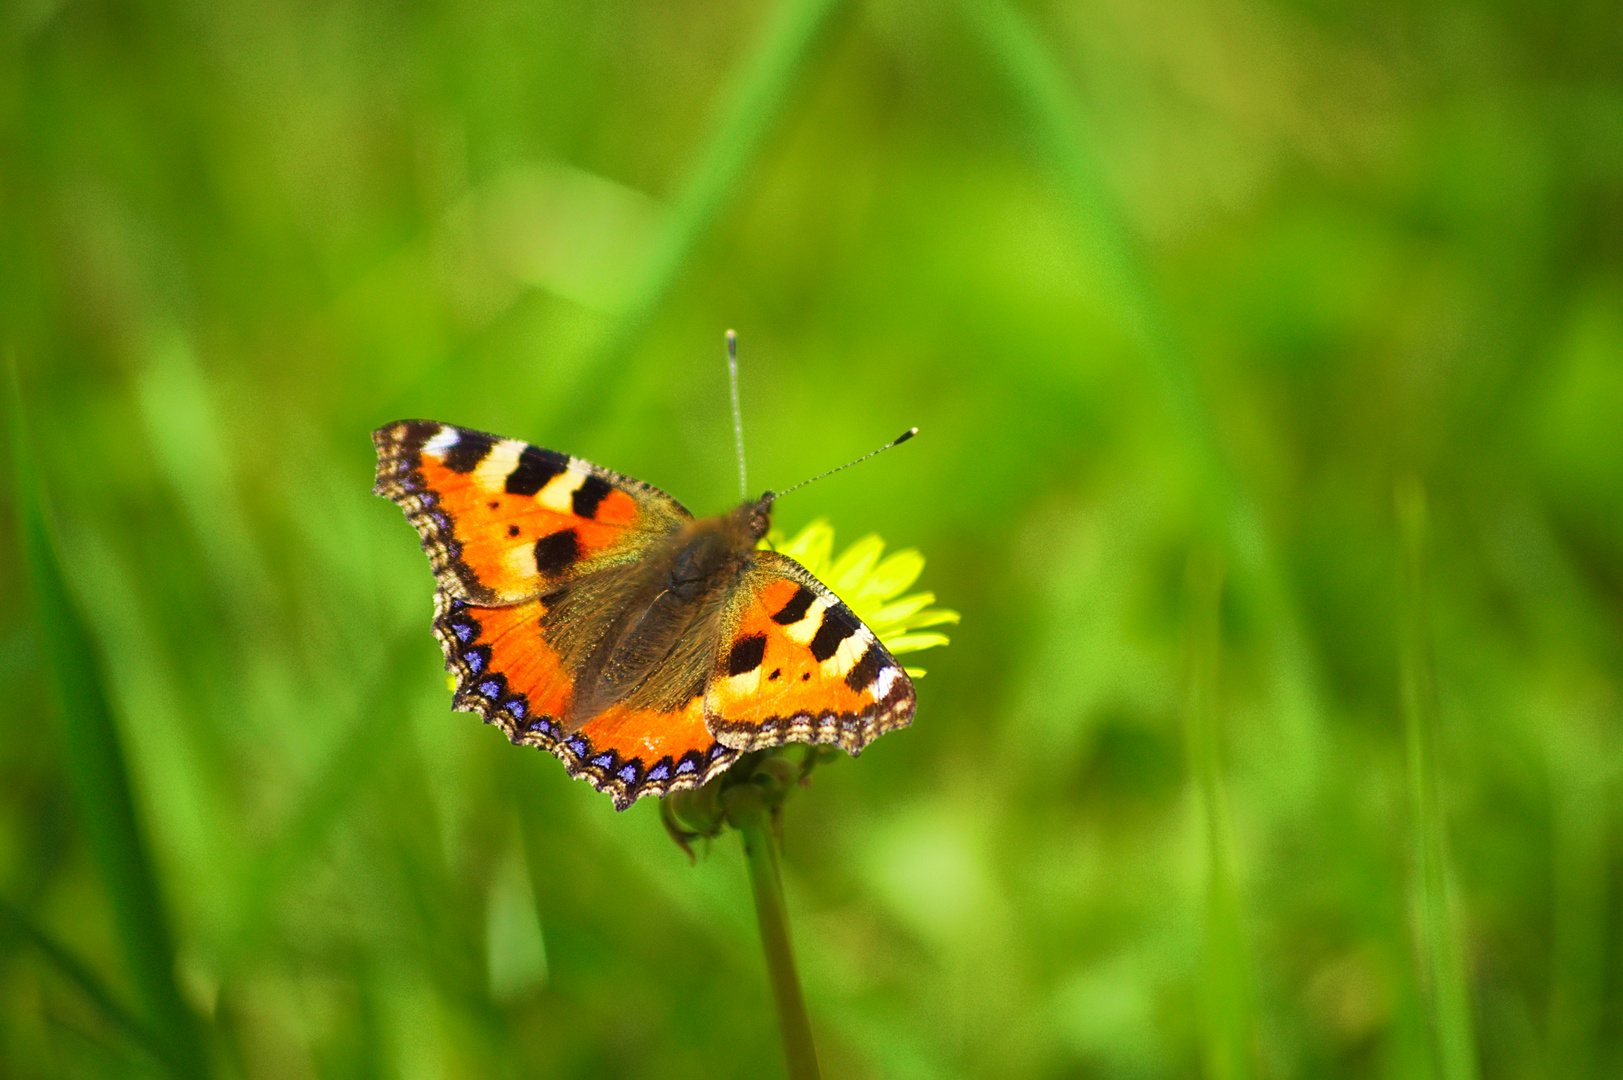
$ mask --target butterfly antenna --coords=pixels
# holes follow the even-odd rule
[[[890,442],[845,464],[800,482],[783,491],[772,496],[774,500],[800,488],[870,459],[887,450],[907,441],[919,432],[917,427],[911,427]]]
[[[738,381],[737,350],[737,340],[735,331],[728,329],[725,334],[728,356],[732,406],[735,431],[736,446],[740,473],[741,497],[747,500],[749,496],[747,484]]]

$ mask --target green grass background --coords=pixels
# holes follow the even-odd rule
[[[647,800],[627,812],[447,704],[424,558],[397,508],[371,495],[371,428],[403,416],[443,419],[555,446],[657,484],[703,514],[737,499],[721,331],[738,328],[751,487],[784,486],[918,424],[921,439],[782,503],[785,528],[827,515],[846,543],[871,530],[929,556],[922,584],[964,615],[950,648],[927,654],[915,726],[821,771],[787,808],[784,883],[825,1072],[833,1078],[1613,1077],[1623,1059],[1623,702],[1623,59],[1613,3],[1045,2],[398,3],[15,0],[0,10],[0,332],[8,433],[0,582],[0,1077],[774,1077],[783,1069],[736,836],[688,865]]]

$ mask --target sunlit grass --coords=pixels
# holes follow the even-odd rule
[[[11,358],[7,356],[5,405],[10,429],[15,520],[22,534],[23,568],[32,596],[32,623],[37,633],[50,699],[35,706],[48,715],[73,798],[76,824],[88,841],[92,866],[101,880],[113,909],[123,964],[140,998],[135,1015],[118,1003],[99,976],[7,903],[5,908],[32,943],[69,976],[117,1028],[159,1058],[178,1077],[202,1077],[208,1068],[196,1018],[180,994],[170,918],[150,856],[150,844],[134,803],[120,729],[104,685],[101,653],[69,590],[52,530]]]

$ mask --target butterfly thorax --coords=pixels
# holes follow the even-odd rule
[[[578,642],[582,659],[565,728],[570,731],[618,703],[637,708],[676,709],[702,691],[714,658],[707,646],[716,640],[726,596],[752,564],[755,545],[770,524],[770,495],[717,517],[687,523],[634,568],[616,568],[599,581],[581,581],[581,602],[554,605],[561,619],[572,619],[571,608],[619,612],[613,619],[600,623],[597,633]]]

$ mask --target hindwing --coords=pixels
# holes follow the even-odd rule
[[[437,591],[434,629],[457,681],[454,708],[477,713],[502,729],[513,743],[536,746],[557,756],[571,775],[610,795],[619,810],[640,798],[698,786],[726,769],[739,754],[715,738],[704,724],[703,695],[695,692],[684,701],[664,708],[638,707],[630,701],[611,706],[571,732],[564,725],[574,693],[571,674],[547,636],[548,601],[540,598],[502,607],[472,606],[442,589]]]

